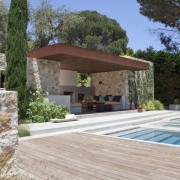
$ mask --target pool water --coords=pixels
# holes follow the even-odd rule
[[[110,136],[119,137],[134,139],[142,140],[147,141],[162,143],[168,144],[179,145],[180,145],[180,132],[178,132],[166,131],[142,128],[134,128],[136,129],[132,129],[115,133],[114,134],[110,134]]]
[[[164,127],[178,128],[180,128],[180,119],[175,119],[170,121],[158,123],[156,125]]]

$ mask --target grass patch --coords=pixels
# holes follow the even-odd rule
[[[19,127],[18,132],[18,137],[25,137],[30,136],[30,131],[25,127]]]

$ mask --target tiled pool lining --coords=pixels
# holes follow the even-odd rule
[[[180,147],[180,126],[175,127],[177,126],[170,127],[173,125],[180,125],[180,119],[178,118],[174,119],[161,120],[157,122],[155,122],[133,126],[129,127],[129,129],[123,129],[117,132],[112,132],[104,135],[109,136],[113,138],[120,138],[133,141],[137,141],[146,143],[150,143],[164,145],[176,147]],[[125,133],[129,131],[136,131],[137,129],[137,136],[138,134],[138,128],[139,130],[144,129],[145,131],[149,131],[149,134],[142,135],[141,134],[139,139],[134,139],[137,137],[118,137],[118,133],[121,134]],[[177,143],[179,144],[174,144],[175,142],[175,140],[179,141]],[[142,139],[144,135],[145,137],[146,138]],[[164,126],[168,124],[170,126]],[[158,143],[158,139],[159,137],[159,141]],[[154,134],[154,136],[151,135]],[[114,134],[115,136],[112,135]],[[135,132],[134,134],[136,134]],[[127,136],[126,134],[125,136]],[[162,140],[161,138],[162,136]],[[176,123],[178,124],[175,124]],[[153,132],[150,132],[151,131]]]
[[[146,141],[137,139],[133,139],[121,137],[110,136],[110,134],[98,134],[98,136],[107,137],[108,136],[110,138],[114,138],[118,139],[121,138],[121,139],[133,142],[134,140],[134,142],[138,142],[148,144],[155,144],[161,146],[165,146],[177,148],[177,147],[180,148],[180,146],[179,145],[169,144],[154,142],[150,141]],[[90,134],[92,134],[87,132],[82,132],[80,133]],[[138,127],[131,127],[133,128],[128,128],[130,129],[134,129]],[[147,147],[148,149],[148,146]]]
[[[175,132],[160,130],[152,129],[148,128],[144,128],[138,127],[140,128],[132,128],[128,130],[116,132],[116,133],[109,134],[108,136],[119,138],[129,139],[134,140],[139,140],[145,142],[154,142],[160,144],[169,144],[175,146],[173,145],[180,147],[180,134],[179,132]]]

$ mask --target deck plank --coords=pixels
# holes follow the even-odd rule
[[[81,180],[86,179],[93,180],[99,179],[108,180],[129,179],[133,180],[154,179],[164,179],[175,180],[180,178],[180,148],[176,147],[136,141],[110,137],[101,136],[85,133],[71,133],[69,134],[64,134],[56,136],[20,141],[19,146],[20,167],[22,172],[26,172],[37,178],[33,179],[51,179],[74,180]]]

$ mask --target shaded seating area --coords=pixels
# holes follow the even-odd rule
[[[116,111],[125,109],[123,107],[124,102],[122,101],[125,100],[125,97],[121,98],[123,97],[119,95],[111,96],[113,95],[108,95],[104,96],[95,96],[94,99],[98,102],[104,102],[103,105],[97,105],[96,110],[96,111],[100,112],[107,111]]]
[[[45,99],[47,102],[51,102],[57,105],[64,105],[68,107],[70,113],[74,114],[78,114],[90,112],[92,113],[95,112],[107,112],[124,110],[123,106],[125,106],[122,104],[125,104],[125,97],[121,96],[110,96],[112,95],[104,96],[94,96],[94,99],[90,101],[85,101],[77,103],[70,103],[70,96],[62,95],[50,95],[45,98]]]
[[[125,98],[126,97],[118,96],[106,95],[108,96],[94,96],[94,98],[88,100],[84,100],[80,103],[75,103],[71,108],[71,112],[75,113],[79,113],[78,110],[79,106],[81,106],[82,110],[84,113],[89,112],[108,112],[115,111],[124,110]]]
[[[50,102],[53,102],[58,105],[62,104],[68,107],[69,111],[74,114],[79,114],[85,111],[103,112],[104,111],[116,111],[129,109],[128,88],[128,76],[134,71],[149,70],[150,65],[149,62],[130,57],[112,55],[107,53],[92,50],[62,43],[51,45],[28,52],[27,65],[27,85],[32,88],[39,89],[46,93],[48,92]],[[90,87],[79,87],[77,84],[77,73],[88,73],[91,79],[91,83]],[[88,95],[94,98],[95,94],[99,99],[93,99],[89,102],[82,103],[82,100],[79,100],[79,97],[84,97]]]

